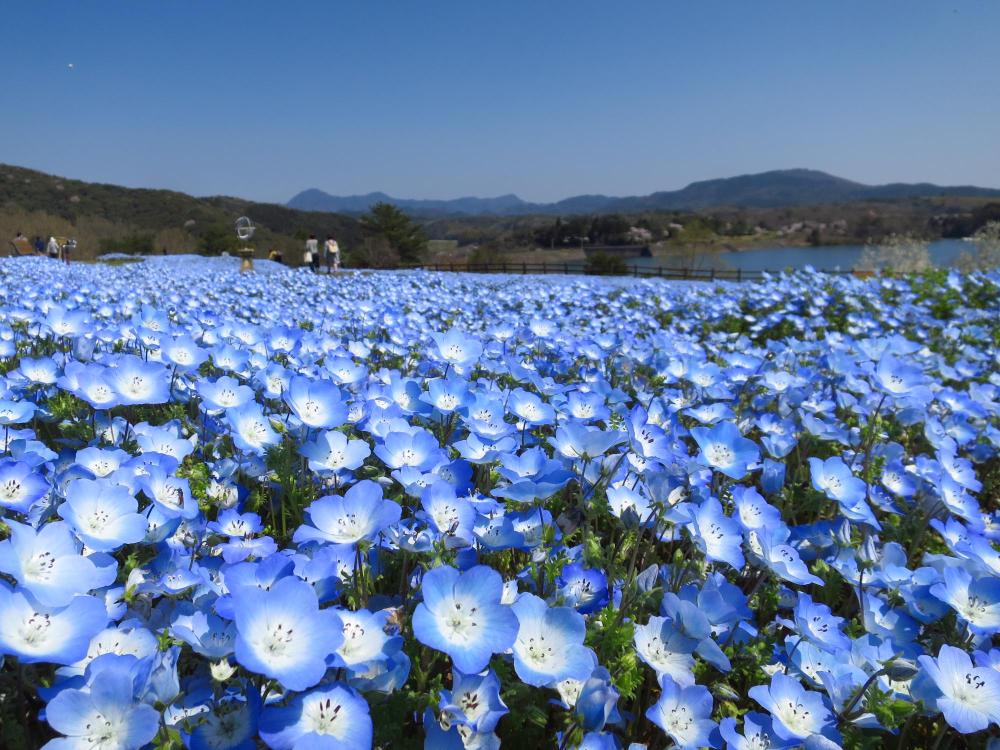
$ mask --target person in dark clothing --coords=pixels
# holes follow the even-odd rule
[[[33,241],[33,247],[37,255],[38,254],[45,254],[46,243],[41,236],[36,235]]]

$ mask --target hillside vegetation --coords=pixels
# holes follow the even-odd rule
[[[95,258],[99,253],[111,251],[168,253],[203,252],[212,254],[235,250],[238,244],[233,227],[234,220],[241,215],[249,215],[259,228],[251,243],[262,258],[272,246],[296,263],[300,259],[302,240],[312,232],[321,238],[331,233],[346,250],[361,244],[361,232],[357,220],[337,214],[300,211],[275,204],[258,203],[231,197],[199,198],[168,190],[136,189],[69,179],[15,166],[0,165],[0,236],[6,253],[8,240],[20,231],[29,237],[55,235],[76,236],[79,258]]]

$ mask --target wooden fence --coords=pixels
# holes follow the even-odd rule
[[[610,273],[604,274],[588,271],[581,263],[558,263],[498,262],[494,263],[466,264],[462,263],[435,263],[408,265],[403,268],[434,271],[517,274],[571,274],[608,275],[695,281],[712,281],[721,280],[741,282],[762,280],[765,273],[775,274],[778,272],[736,269],[651,267],[633,266],[624,273]],[[851,271],[836,270],[822,272],[833,274],[851,274]]]

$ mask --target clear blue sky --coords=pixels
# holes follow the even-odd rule
[[[528,200],[551,200],[579,193],[636,194],[681,187],[690,181],[777,168],[812,167],[864,182],[926,181],[1000,186],[1000,3],[993,0],[658,0],[646,2],[571,0],[352,1],[148,0],[26,0],[3,3],[4,53],[0,59],[0,161],[90,180],[283,202],[307,186],[342,194],[382,190],[399,197],[485,196],[513,192]]]

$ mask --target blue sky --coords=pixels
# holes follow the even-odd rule
[[[0,161],[88,180],[177,189],[199,195],[228,194],[282,202],[308,186],[343,195],[379,190],[401,197],[450,197],[515,193],[528,200],[552,200],[580,193],[637,194],[681,187],[690,181],[777,168],[812,167],[864,182],[923,181],[1000,186],[1000,4],[991,0],[723,0],[626,2],[575,0],[460,2],[150,0],[85,2],[28,0],[3,5],[5,52],[0,61]]]

